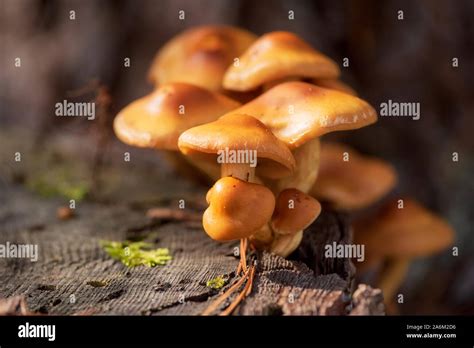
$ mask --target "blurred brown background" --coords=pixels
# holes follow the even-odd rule
[[[450,252],[414,263],[403,289],[406,303],[400,307],[402,313],[419,314],[474,314],[474,184],[471,177],[474,172],[474,91],[474,1],[376,1],[207,0],[195,1],[187,0],[89,1],[1,0],[0,5],[0,51],[2,62],[0,71],[1,135],[4,139],[0,152],[3,158],[12,158],[7,146],[7,137],[21,138],[21,143],[37,150],[47,146],[56,133],[82,142],[75,147],[89,152],[87,145],[96,134],[94,123],[82,118],[58,118],[54,116],[54,104],[70,97],[70,92],[79,89],[96,78],[109,88],[113,102],[112,116],[126,104],[150,91],[151,87],[146,80],[146,73],[154,55],[163,43],[182,30],[198,25],[219,23],[241,26],[259,34],[275,30],[293,31],[342,65],[343,57],[349,57],[350,66],[342,69],[342,79],[351,85],[378,110],[380,103],[388,100],[421,103],[421,120],[414,121],[407,117],[381,118],[376,125],[354,132],[336,134],[331,137],[351,144],[365,153],[379,156],[393,163],[398,170],[400,182],[394,196],[401,194],[413,196],[444,217],[453,225],[457,233],[458,257],[453,257]],[[123,67],[124,57],[131,58],[131,68]],[[186,20],[178,20],[178,10],[185,10]],[[452,162],[452,152],[459,152],[459,162]],[[21,57],[21,69],[14,66],[15,57]],[[69,10],[75,10],[76,20],[69,20]],[[288,20],[288,10],[294,10],[295,20]],[[454,68],[451,61],[455,57],[459,59],[459,67]],[[403,10],[404,20],[398,20],[398,10]],[[3,171],[3,184],[11,180]]]

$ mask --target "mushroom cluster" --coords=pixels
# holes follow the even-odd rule
[[[348,88],[337,79],[340,73],[337,64],[313,48],[294,34],[287,32],[272,32],[257,39],[229,66],[222,78],[223,89],[227,91],[258,94],[256,98],[234,109],[212,122],[191,128],[181,134],[178,145],[182,153],[193,163],[219,164],[221,168],[221,177],[207,194],[208,208],[204,214],[203,221],[204,228],[210,237],[219,241],[243,239],[241,246],[247,245],[247,238],[255,249],[265,249],[285,257],[297,248],[302,237],[302,230],[317,218],[321,210],[319,202],[307,193],[316,182],[319,164],[320,137],[329,132],[361,128],[375,122],[377,118],[375,110],[366,102],[346,92]],[[218,161],[224,151],[240,155],[236,160]],[[251,163],[247,159],[253,154],[257,163]],[[333,86],[333,89],[317,86],[320,80],[324,86]],[[244,263],[245,255],[244,248],[241,252]]]
[[[210,238],[220,242],[240,240],[240,260],[237,272],[247,284],[244,295],[238,296],[240,300],[250,292],[255,266],[247,263],[247,248],[269,251],[284,257],[290,255],[300,244],[304,229],[317,219],[322,209],[318,199],[332,204],[334,208],[348,210],[364,208],[382,197],[395,185],[396,176],[392,167],[379,160],[362,156],[342,146],[328,143],[321,146],[320,137],[331,132],[357,129],[377,122],[377,113],[368,103],[357,97],[354,90],[339,80],[340,70],[337,64],[293,33],[280,31],[268,33],[260,37],[241,29],[225,26],[203,26],[186,31],[172,39],[157,53],[148,76],[156,88],[152,93],[131,103],[118,114],[114,122],[114,129],[119,139],[133,146],[160,149],[184,173],[199,173],[213,184],[206,196],[208,207],[203,215],[203,228]],[[351,152],[351,161],[344,163],[339,162],[340,153],[345,151]]]

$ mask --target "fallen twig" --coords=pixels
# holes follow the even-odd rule
[[[251,293],[253,282],[253,280],[255,272],[255,265],[251,265],[249,269],[250,274],[246,284],[244,288],[234,300],[224,311],[219,314],[221,316],[226,316],[230,315],[246,296]]]
[[[193,211],[181,209],[163,208],[152,208],[147,211],[146,215],[148,218],[162,220],[168,220],[189,221],[202,221],[202,214]]]
[[[202,314],[202,315],[206,316],[211,314],[213,312],[235,291],[243,284],[248,277],[251,270],[247,270],[247,272],[234,284],[225,292],[219,297],[209,306],[206,309]]]

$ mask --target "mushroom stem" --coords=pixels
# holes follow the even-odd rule
[[[294,157],[296,162],[296,168],[292,175],[270,183],[270,187],[276,196],[283,190],[287,188],[296,188],[304,193],[308,193],[316,181],[318,173],[320,156],[320,138],[314,138],[292,151]]]
[[[269,225],[270,224],[265,224],[262,228],[254,233],[249,239],[251,246],[255,247],[257,249],[266,249],[272,244],[274,237],[273,231],[271,229]]]
[[[270,249],[271,252],[280,256],[285,257],[289,256],[293,251],[297,249],[301,242],[303,235],[303,229],[293,234],[289,235],[276,235]]]
[[[247,270],[246,254],[247,246],[248,242],[247,244],[248,239],[246,238],[244,238],[240,240],[240,261],[241,267],[239,264],[238,268],[242,268],[243,272],[246,272]],[[238,271],[237,274],[239,273]]]
[[[248,182],[255,182],[255,167],[250,166],[249,164],[223,163],[221,166],[221,177],[231,176]]]
[[[231,176],[238,179],[249,182],[255,182],[255,167],[253,167],[248,164],[222,163],[221,166],[221,177]],[[246,252],[248,244],[248,238],[240,239],[240,262],[237,269],[237,275],[242,269],[244,273],[247,271],[246,256]]]
[[[377,283],[383,292],[386,301],[392,301],[394,298],[397,290],[399,289],[408,269],[409,263],[410,265],[410,260],[405,258],[393,258],[386,261],[383,266],[379,274],[379,278]]]

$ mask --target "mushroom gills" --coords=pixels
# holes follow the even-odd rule
[[[255,168],[248,164],[222,163],[221,166],[221,177],[231,176],[238,179],[249,182],[255,182]]]

